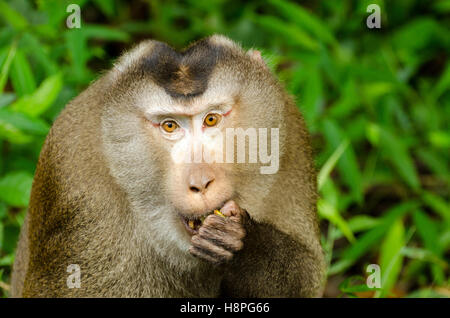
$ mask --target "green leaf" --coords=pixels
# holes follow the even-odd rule
[[[349,115],[353,111],[360,105],[359,94],[358,96],[356,85],[354,80],[347,80],[343,87],[341,89],[341,95],[338,101],[334,104],[333,104],[329,110],[330,115],[337,118],[342,118]]]
[[[31,54],[36,62],[37,66],[42,66],[45,71],[47,76],[52,75],[58,72],[58,61],[53,57],[54,48],[52,51],[52,46],[42,42],[39,37],[35,35],[30,33],[26,33],[20,40],[21,46],[27,54]]]
[[[71,62],[71,76],[75,81],[80,82],[87,81],[88,76],[88,72],[85,65],[90,57],[89,51],[87,47],[87,40],[84,33],[79,29],[72,29],[65,32],[66,39],[66,43],[70,58]]]
[[[0,0],[0,16],[2,16],[7,22],[8,23],[17,30],[24,30],[28,25],[28,23],[26,19],[19,13],[12,8],[9,4],[2,0],[1,2]]]
[[[437,213],[440,214],[447,223],[450,224],[450,206],[444,199],[437,195],[431,192],[427,191],[423,191],[422,197],[423,201]]]
[[[450,250],[450,228],[448,229],[443,231],[440,236],[439,240],[439,244],[443,247],[444,250]]]
[[[10,73],[11,79],[14,89],[16,93],[19,97],[24,95],[33,93],[36,88],[36,85],[32,70],[24,54],[21,50],[17,50],[12,63]]]
[[[303,87],[301,97],[300,108],[308,126],[312,131],[316,130],[316,122],[322,110],[324,99],[323,92],[321,75],[317,67],[312,67],[304,71],[308,74]]]
[[[413,210],[417,207],[417,203],[413,200],[408,202],[402,203],[386,211],[380,221],[380,224],[362,235],[356,242],[349,247],[345,249],[340,257],[339,261],[332,265],[327,274],[332,275],[343,271],[355,262],[363,255],[367,253],[376,245],[377,245],[394,222],[405,214]]]
[[[448,164],[446,158],[439,153],[436,149],[427,148],[420,148],[416,149],[416,153],[420,160],[433,172],[439,177],[445,179],[450,184],[450,177]]]
[[[447,133],[443,131],[432,131],[434,132],[430,132],[428,138],[431,144],[438,148],[450,149],[450,134]]]
[[[0,251],[4,250],[3,249],[4,232],[4,225],[1,221],[0,224]]]
[[[350,242],[354,242],[355,240],[354,236],[351,230],[346,221],[342,217],[334,206],[323,200],[319,198],[318,203],[318,211],[320,216],[327,219],[332,223],[336,225]]]
[[[413,213],[413,218],[415,226],[416,224],[417,231],[422,239],[426,248],[437,256],[441,258],[443,251],[443,247],[439,243],[439,231],[436,223],[429,218],[424,212],[418,210]],[[445,276],[443,270],[439,265],[433,264],[432,269],[434,278],[438,284],[442,284]]]
[[[32,94],[23,97],[14,103],[11,107],[14,110],[28,115],[34,117],[36,117],[45,112],[52,104],[56,99],[58,95],[62,88],[62,75],[59,73],[45,79],[37,90]]]
[[[5,256],[1,258],[0,259],[0,266],[12,266],[14,262],[15,256],[14,258],[14,254],[10,254]]]
[[[292,24],[288,24],[281,20],[272,16],[265,16],[262,15],[255,17],[255,22],[270,32],[274,33],[284,38],[289,44],[296,46],[309,50],[316,51],[318,48],[318,43],[305,32]]]
[[[305,29],[319,39],[325,43],[331,43],[336,44],[337,42],[332,33],[328,28],[326,24],[321,21],[320,19],[316,18],[312,12],[309,12],[300,6],[296,4],[285,1],[274,0],[270,0],[269,3],[273,6],[277,8],[284,16],[294,23]]]
[[[349,141],[347,140],[343,140],[339,146],[336,149],[321,169],[318,175],[318,190],[320,191],[324,183],[329,176],[334,167],[339,159],[342,155],[348,146],[349,145]]]
[[[95,25],[91,24],[85,26],[81,29],[83,33],[86,38],[93,38],[111,41],[118,41],[125,42],[130,39],[129,35],[125,32],[118,29],[113,28],[100,25]]]
[[[433,96],[433,99],[436,100],[442,95],[450,90],[450,63],[447,63],[445,69],[436,85],[432,88],[431,96]]]
[[[4,110],[0,109],[0,137],[14,144],[22,144],[30,142],[32,139],[32,137],[26,134],[12,124],[3,118],[5,118]]]
[[[1,94],[0,92],[0,110],[3,107],[8,105],[12,103],[15,99],[16,98],[15,94],[11,93],[5,93]]]
[[[358,163],[352,146],[350,143],[338,161],[338,167],[339,173],[345,183],[352,191],[352,193],[358,202],[362,202],[363,191],[362,186],[362,178]],[[331,147],[336,148],[347,138],[338,125],[333,121],[327,119],[323,121],[323,131],[328,142]]]
[[[7,216],[7,209],[6,205],[2,202],[0,202],[0,220]]]
[[[323,199],[337,208],[340,208],[339,204],[343,202],[340,199],[343,194],[341,194],[338,188],[335,184],[331,178],[326,178],[320,192],[320,194]]]
[[[12,126],[17,129],[27,134],[37,135],[44,136],[48,133],[49,129],[49,125],[45,123],[45,122],[38,118],[32,118],[24,114],[15,112],[10,110],[6,108],[0,108],[0,127],[5,126]]]
[[[114,16],[115,12],[115,3],[114,1],[106,0],[94,0],[93,2],[99,7],[103,14],[104,14],[110,18],[111,18]]]
[[[5,60],[2,66],[0,73],[0,92],[3,92],[3,90],[6,84],[11,64],[15,56],[16,52],[17,46],[16,42],[13,42],[13,43],[9,49]]]
[[[430,18],[427,17],[423,18],[418,18],[409,22],[397,30],[394,35],[392,41],[395,45],[397,47],[400,49],[413,51],[422,49],[428,46],[433,40],[435,36],[438,27],[438,23],[434,20]]]
[[[353,276],[351,276],[347,278],[341,283],[340,283],[338,289],[342,292],[346,294],[352,294],[360,292],[368,292],[376,290],[378,290],[378,288],[370,288],[365,281],[364,277],[357,275]],[[360,284],[354,284],[358,282],[360,282]]]
[[[374,83],[370,83],[363,85],[362,91],[364,96],[365,96],[366,101],[370,103],[377,100],[381,97],[395,90],[395,86],[393,83],[387,82],[376,82]]]
[[[433,4],[433,9],[439,12],[444,13],[450,13],[450,0],[441,0],[439,1],[435,1]]]
[[[379,142],[378,147],[383,151],[388,161],[392,163],[398,173],[403,179],[412,189],[417,190],[419,189],[420,185],[415,166],[413,161],[405,145],[397,136],[385,129],[372,123],[368,129],[368,135],[374,135],[375,131]],[[374,136],[368,139],[374,143]]]
[[[350,229],[353,233],[356,233],[369,230],[379,225],[380,224],[380,220],[376,218],[365,215],[357,215],[357,216],[350,218],[347,222]],[[340,230],[336,230],[334,233],[333,238],[335,240],[341,238],[343,234]]]
[[[447,268],[448,266],[447,262],[442,259],[438,257],[428,249],[413,247],[406,247],[406,246],[401,250],[401,254],[409,258],[413,259],[417,259],[417,260],[430,262],[438,265],[443,268]]]
[[[401,217],[393,223],[386,236],[381,246],[380,255],[381,281],[381,291],[376,292],[376,297],[383,297],[388,296],[390,291],[395,285],[399,276],[403,261],[403,257],[400,252],[405,244],[405,231]]]
[[[437,255],[441,254],[442,250],[438,243],[438,232],[437,225],[423,212],[418,210],[413,213],[413,218],[419,234],[423,240],[426,247]]]
[[[0,199],[10,205],[15,206],[26,206],[28,205],[33,177],[32,175],[26,172],[19,171],[9,173],[0,179]]]

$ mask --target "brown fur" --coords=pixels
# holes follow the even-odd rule
[[[139,54],[128,54],[125,70],[114,69],[94,83],[68,105],[55,122],[42,149],[33,184],[29,210],[22,232],[13,273],[11,297],[216,297],[222,295],[242,297],[291,296],[320,296],[323,284],[323,260],[316,215],[316,181],[308,134],[294,103],[267,69],[230,41],[221,37],[212,37],[193,45],[183,53],[170,52],[165,45],[149,42]],[[185,98],[187,103],[213,85],[215,81],[235,82],[239,87],[239,104],[230,116],[237,127],[280,127],[280,169],[276,175],[261,176],[248,165],[237,165],[225,174],[233,180],[235,200],[250,214],[245,226],[244,246],[232,259],[230,263],[219,268],[197,259],[168,242],[161,241],[141,210],[152,204],[154,210],[167,215],[174,212],[169,193],[163,186],[169,170],[160,145],[152,140],[145,148],[152,159],[148,161],[139,155],[111,160],[110,153],[122,148],[107,148],[116,143],[126,145],[135,135],[124,135],[135,129],[142,129],[143,120],[127,130],[127,118],[138,118],[138,110],[130,106],[136,94],[155,84],[174,98]],[[66,284],[68,264],[78,264],[81,269],[81,288],[69,289]],[[127,175],[116,175],[116,171],[123,171],[121,160],[135,160],[125,165]],[[182,79],[182,84],[172,78],[173,73]],[[140,132],[139,137],[152,136],[147,132]],[[172,231],[178,231],[180,225],[174,223]]]

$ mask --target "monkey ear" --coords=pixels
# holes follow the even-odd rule
[[[247,53],[251,58],[259,63],[260,63],[266,67],[268,66],[262,57],[260,50],[250,49]]]

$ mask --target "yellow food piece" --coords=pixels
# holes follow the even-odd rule
[[[194,221],[193,220],[189,220],[188,223],[189,227],[193,229],[194,229]]]
[[[226,218],[226,216],[222,214],[219,210],[214,210],[214,214],[220,216],[224,218]]]

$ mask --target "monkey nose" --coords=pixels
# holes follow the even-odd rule
[[[202,193],[204,194],[209,187],[213,182],[215,178],[214,179],[214,174],[211,168],[206,166],[200,166],[202,167],[196,167],[192,168],[189,172],[188,184],[190,192],[198,193]]]

